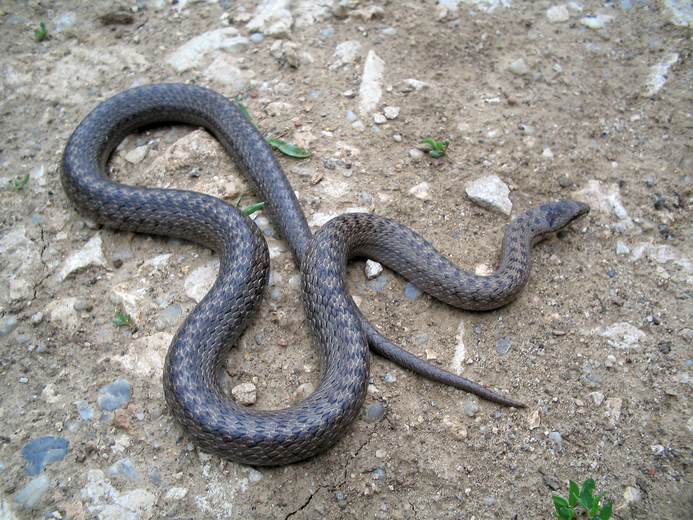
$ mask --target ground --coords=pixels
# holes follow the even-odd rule
[[[4,518],[417,518],[551,518],[553,492],[567,497],[569,478],[580,483],[591,477],[614,505],[614,518],[688,519],[693,509],[691,375],[693,368],[692,82],[690,29],[674,23],[666,2],[644,1],[551,3],[514,1],[469,3],[421,1],[349,2],[334,11],[320,4],[293,2],[274,19],[288,26],[251,28],[257,2],[188,3],[147,0],[137,3],[34,0],[0,3],[1,87],[0,301],[0,488]],[[181,320],[195,305],[192,274],[214,271],[214,254],[199,246],[174,240],[111,231],[83,218],[66,197],[59,180],[60,155],[75,126],[100,102],[137,84],[182,81],[207,86],[243,103],[263,134],[300,144],[313,154],[306,160],[278,156],[313,225],[354,208],[390,217],[411,227],[469,271],[497,266],[506,216],[477,206],[466,195],[467,183],[496,174],[510,189],[513,217],[550,200],[574,198],[592,204],[590,215],[535,247],[532,278],[518,300],[493,312],[475,313],[450,308],[424,295],[412,298],[405,280],[389,271],[367,283],[361,260],[350,266],[350,287],[368,318],[391,340],[429,361],[529,405],[526,410],[509,409],[424,379],[373,355],[367,407],[383,402],[386,416],[372,423],[359,417],[335,447],[310,460],[278,468],[247,468],[198,451],[171,418],[162,395],[161,360]],[[302,383],[316,383],[320,365],[299,302],[296,265],[283,240],[264,220],[272,257],[272,284],[260,312],[229,358],[227,384],[256,383],[258,409],[287,406]],[[246,205],[256,200],[231,162],[209,137],[192,128],[166,126],[128,137],[111,160],[111,176],[123,183],[201,190]],[[243,37],[264,33],[230,52],[199,49],[198,62],[185,65],[170,60],[183,45],[206,32],[230,27]],[[361,85],[370,50],[383,60],[381,97],[371,110],[362,111]],[[122,378],[132,385],[132,397],[113,412],[101,410],[100,390]],[[27,444],[45,436],[70,441],[55,448],[31,475]],[[428,138],[451,141],[446,158],[411,155]],[[32,506],[16,502],[22,491],[34,480],[47,485]],[[337,64],[336,45],[349,41],[361,44],[352,60]],[[84,268],[66,267],[80,250],[88,259]],[[373,120],[387,107],[399,107],[397,118]],[[133,324],[113,324],[117,312],[130,315]],[[40,22],[45,22],[48,39],[36,40]]]

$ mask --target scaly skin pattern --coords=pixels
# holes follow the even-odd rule
[[[456,269],[419,236],[395,222],[370,215],[338,218],[313,239],[295,194],[264,138],[231,101],[210,90],[189,85],[163,84],[135,88],[114,96],[88,115],[68,141],[61,164],[61,180],[65,192],[79,210],[100,223],[117,230],[164,235],[190,240],[215,250],[220,256],[220,274],[211,290],[188,317],[173,340],[164,368],[164,394],[174,417],[200,447],[236,462],[254,465],[280,465],[308,458],[332,446],[358,414],[365,398],[369,369],[369,347],[428,377],[478,394],[488,399],[511,406],[525,406],[460,377],[430,365],[387,341],[368,324],[346,291],[344,277],[346,258],[357,254],[379,259],[443,301],[467,308],[494,308],[510,301],[525,284],[529,271],[529,251],[533,242],[544,233],[559,229],[588,210],[584,204],[566,202],[542,207],[517,220],[520,231],[509,231],[504,242],[503,263],[495,280],[477,278]],[[127,134],[144,125],[174,122],[202,126],[212,132],[252,182],[302,268],[304,305],[323,360],[320,382],[314,393],[296,406],[277,411],[257,411],[238,406],[223,390],[218,378],[222,362],[259,306],[268,279],[269,255],[260,231],[245,214],[215,197],[188,191],[144,188],[122,185],[109,180],[104,170],[111,153]],[[436,271],[445,272],[445,282],[433,278]]]

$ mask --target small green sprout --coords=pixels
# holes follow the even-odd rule
[[[238,98],[234,98],[234,102],[240,110],[248,119],[248,120],[252,121],[252,117],[247,109],[247,108]]]
[[[18,191],[22,189],[27,183],[29,181],[30,175],[31,174],[26,174],[24,178],[20,181],[15,180],[12,185],[11,188],[16,190]]]
[[[437,142],[429,138],[425,140],[426,144],[430,145],[433,149],[428,152],[432,157],[437,158],[444,156],[447,152],[450,142],[446,139],[442,142]]]
[[[49,36],[48,31],[44,22],[41,22],[39,28],[34,31],[36,41],[39,42],[49,39],[50,39],[50,34]]]
[[[274,148],[278,150],[288,156],[296,158],[306,158],[311,157],[311,154],[292,144],[280,139],[268,139],[268,143]]]
[[[242,209],[245,214],[249,216],[263,208],[266,202],[258,202],[260,203],[253,204]],[[242,196],[239,196],[233,203],[234,208],[239,206]]]
[[[600,511],[599,504],[602,497],[606,495],[606,492],[596,497],[592,496],[596,486],[594,479],[588,479],[584,482],[581,490],[575,482],[571,480],[569,482],[570,486],[569,499],[567,500],[560,496],[556,495],[552,496],[556,510],[553,515],[560,520],[571,520],[577,517],[576,507],[578,503],[583,507],[587,516],[591,520],[609,520],[612,514],[613,502],[608,502]]]
[[[265,202],[261,202],[259,203],[253,204],[243,209],[244,213],[249,216],[255,212],[260,210],[265,204]]]
[[[120,312],[115,313],[115,317],[111,320],[113,324],[119,327],[123,326],[127,326],[129,328],[133,328],[133,322],[131,316],[128,314],[124,314]]]

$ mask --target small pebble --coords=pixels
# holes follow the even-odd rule
[[[508,66],[508,70],[512,73],[518,75],[523,75],[529,73],[529,68],[526,64],[522,58],[514,61]]]
[[[477,406],[473,403],[466,403],[464,407],[464,410],[465,414],[471,417],[474,417],[479,410],[478,406]]]
[[[371,260],[367,260],[365,268],[365,272],[367,279],[371,280],[375,278],[381,274],[383,270],[383,268],[381,264],[377,262]]]
[[[409,152],[411,158],[416,159],[420,159],[424,156],[424,152],[420,150],[416,149],[411,149]]]
[[[181,304],[174,304],[166,309],[161,315],[164,320],[169,324],[173,324],[177,323],[180,319],[182,315],[183,310]]]
[[[367,407],[364,412],[363,419],[365,423],[371,424],[376,422],[380,420],[384,415],[386,410],[384,404],[381,402],[377,402]]]
[[[554,431],[548,434],[549,439],[555,443],[559,452],[562,448],[562,438],[559,432]]]
[[[415,299],[421,296],[422,292],[418,287],[411,283],[407,283],[405,287],[404,294],[408,299]]]
[[[257,398],[257,387],[252,383],[243,383],[236,386],[232,389],[231,393],[233,397],[237,403],[243,406],[249,406],[255,403]]]
[[[121,476],[131,481],[135,482],[141,480],[142,477],[137,472],[133,463],[129,459],[125,458],[118,461],[114,464],[108,469],[108,474],[112,476]]]
[[[15,499],[16,502],[28,508],[32,508],[37,505],[45,493],[49,488],[51,484],[51,480],[47,475],[43,474],[34,479],[19,493]],[[5,518],[15,518],[11,513]]]
[[[382,449],[378,449],[375,453],[376,458],[380,458],[381,459],[386,457],[387,455],[387,454],[386,450]]]
[[[512,340],[508,338],[504,338],[500,340],[499,340],[497,348],[496,346],[496,351],[499,355],[504,356],[508,353],[512,346]]]
[[[395,375],[393,373],[389,372],[388,372],[385,377],[384,380],[385,383],[392,383],[397,381],[397,379]]]
[[[128,381],[124,379],[118,379],[111,384],[101,389],[97,398],[97,403],[101,409],[108,411],[113,411],[127,403],[132,396],[132,384]]]
[[[260,33],[252,33],[249,38],[252,43],[258,44],[262,43],[264,39],[264,36]]]

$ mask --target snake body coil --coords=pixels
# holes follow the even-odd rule
[[[313,239],[293,190],[263,137],[230,100],[210,90],[189,85],[163,84],[135,88],[114,96],[89,114],[69,139],[61,164],[61,181],[68,196],[82,212],[113,229],[172,236],[193,241],[219,252],[221,265],[218,280],[176,334],[164,364],[164,394],[175,418],[199,446],[234,461],[255,465],[280,465],[311,457],[335,443],[358,413],[365,397],[369,368],[368,347],[425,376],[467,390],[497,402],[520,407],[524,405],[426,363],[382,338],[365,320],[347,292],[344,279],[347,258],[363,255],[385,263],[431,294],[452,305],[475,310],[495,308],[513,300],[529,278],[531,244],[545,234],[560,229],[589,210],[585,204],[568,201],[543,206],[515,220],[506,233],[500,270],[491,277],[475,277],[456,268],[418,235],[394,221],[374,215],[350,214],[335,218],[323,227]],[[220,141],[254,185],[301,266],[304,305],[323,360],[320,382],[314,393],[296,406],[276,411],[258,411],[240,407],[224,393],[217,376],[226,353],[242,333],[259,304],[267,282],[269,259],[266,245],[258,228],[241,212],[218,199],[195,192],[132,187],[109,181],[104,170],[112,151],[126,135],[142,125],[168,122],[205,126]]]

